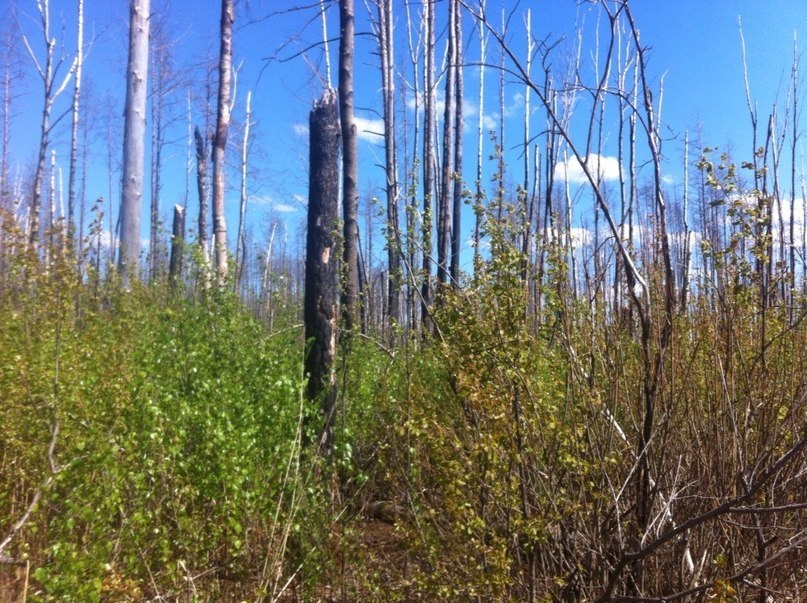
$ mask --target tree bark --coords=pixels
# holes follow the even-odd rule
[[[395,126],[395,92],[393,60],[394,54],[394,34],[392,18],[393,12],[393,0],[382,0],[378,5],[379,19],[379,43],[381,59],[382,82],[384,102],[384,119],[387,209],[387,241],[389,272],[388,277],[388,314],[390,325],[401,322],[400,301],[400,293],[402,278],[400,256],[402,252],[398,211],[399,185],[398,181]]]
[[[339,57],[339,100],[342,140],[344,249],[343,254],[345,277],[343,300],[343,315],[346,331],[351,330],[358,321],[359,309],[358,218],[358,146],[356,126],[354,120],[354,88],[353,84],[355,28],[354,19],[354,0],[340,0],[340,27],[341,31]]]
[[[441,191],[438,201],[438,261],[437,276],[439,285],[445,285],[448,279],[451,245],[451,213],[450,209],[453,202],[454,176],[454,149],[455,125],[456,63],[457,47],[455,23],[457,9],[456,0],[450,0],[448,5],[449,13],[448,36],[448,57],[445,94],[443,129],[443,151],[441,181]]]
[[[73,239],[75,228],[75,207],[76,201],[78,149],[78,138],[83,60],[83,14],[84,0],[77,0],[77,45],[76,66],[72,104],[71,141],[68,186],[68,202],[67,229],[69,238]]]
[[[227,231],[225,213],[225,172],[226,148],[231,109],[232,39],[232,28],[234,20],[234,0],[223,0],[221,5],[219,75],[216,130],[213,145],[213,207],[214,239],[217,285],[221,287],[225,284],[228,274],[228,262]]]
[[[236,291],[243,276],[245,257],[245,248],[246,244],[245,235],[245,225],[247,194],[247,165],[249,141],[249,137],[251,122],[251,104],[252,92],[248,91],[246,101],[246,110],[243,139],[241,153],[241,184],[240,197],[239,220],[237,235],[236,258],[236,263],[237,277],[234,284]]]
[[[172,288],[176,289],[181,281],[182,277],[182,264],[185,233],[185,208],[179,205],[174,206],[172,233],[172,238],[169,268],[169,281]]]
[[[461,213],[463,201],[463,181],[462,177],[463,161],[463,130],[464,126],[463,113],[463,101],[464,87],[462,67],[462,15],[458,3],[455,8],[455,43],[456,47],[455,68],[456,72],[455,77],[455,120],[454,173],[455,180],[454,184],[451,233],[451,255],[450,274],[452,283],[455,288],[459,288],[461,241]]]
[[[130,13],[129,55],[127,71],[127,85],[124,124],[122,192],[120,224],[121,229],[119,267],[124,286],[128,286],[130,282],[138,277],[140,246],[140,229],[143,183],[146,116],[146,98],[147,84],[150,0],[130,0]]]
[[[339,197],[339,173],[338,168],[340,137],[336,91],[327,89],[311,111],[309,125],[310,139],[309,194],[306,251],[304,305],[305,338],[311,343],[306,356],[305,366],[308,376],[307,397],[320,404],[323,420],[318,449],[328,454],[332,445],[333,408],[335,397],[335,376],[332,369],[336,350],[337,264],[335,255]]]
[[[426,41],[424,67],[424,128],[423,151],[423,195],[422,240],[423,250],[421,299],[422,319],[421,323],[424,327],[430,324],[429,306],[431,299],[432,229],[432,206],[435,188],[435,167],[434,148],[436,133],[435,37],[435,0],[426,0],[425,15],[425,37]]]

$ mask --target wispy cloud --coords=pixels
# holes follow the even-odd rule
[[[298,207],[288,204],[280,202],[272,204],[272,208],[277,212],[282,213],[295,213],[299,211]]]
[[[619,163],[616,157],[606,156],[601,156],[597,154],[590,154],[586,160],[587,167],[593,176],[599,173],[602,180],[607,181],[618,180],[620,173],[620,168]],[[565,180],[572,184],[578,184],[587,183],[588,181],[582,167],[575,157],[571,157],[567,160],[556,165],[554,172],[555,178],[559,180]]]
[[[380,119],[369,119],[358,116],[354,116],[354,121],[356,125],[358,139],[374,143],[378,143],[382,141],[384,137],[384,122]]]
[[[295,135],[300,136],[307,136],[309,131],[308,125],[303,123],[292,123],[292,129]]]

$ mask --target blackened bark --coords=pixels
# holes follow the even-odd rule
[[[172,231],[172,238],[169,268],[169,281],[173,289],[181,282],[182,274],[182,266],[183,252],[185,233],[185,208],[176,204],[174,208]]]
[[[197,185],[199,201],[198,230],[198,242],[203,258],[205,265],[207,265],[208,257],[208,230],[207,221],[209,197],[207,149],[204,137],[202,136],[198,127],[196,127],[194,133],[196,149],[197,169]]]
[[[335,256],[339,198],[339,166],[340,128],[337,107],[337,95],[333,89],[327,89],[310,113],[309,190],[305,274],[304,311],[305,337],[309,344],[305,365],[308,376],[307,393],[308,398],[319,403],[322,411],[323,421],[318,444],[320,451],[327,454],[332,446],[333,411],[335,396],[335,382],[332,368],[336,349],[337,265]]]
[[[441,190],[438,206],[438,264],[437,273],[439,285],[445,285],[448,279],[451,245],[451,207],[453,203],[454,177],[454,155],[455,151],[454,140],[455,117],[456,69],[456,31],[455,27],[456,11],[456,2],[452,0],[449,3],[449,12],[448,61],[445,94],[443,141],[443,155],[441,181]]]

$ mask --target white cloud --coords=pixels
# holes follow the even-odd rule
[[[272,207],[276,211],[280,213],[294,213],[300,210],[299,208],[289,204],[278,202],[279,203],[274,203]]]
[[[302,204],[303,206],[307,206],[308,201],[306,197],[300,194],[293,194],[292,196],[294,200],[298,203]]]
[[[263,206],[267,206],[272,204],[274,200],[271,196],[267,195],[257,195],[249,197],[248,201],[254,205]]]
[[[303,123],[296,123],[292,125],[292,129],[295,135],[300,136],[307,136],[309,131],[308,125]]]
[[[616,157],[606,156],[601,156],[597,154],[592,154],[585,160],[593,177],[599,172],[601,178],[605,181],[619,180],[620,170],[619,162]],[[570,157],[567,161],[557,164],[554,171],[555,178],[559,180],[566,180],[572,184],[578,184],[587,183],[588,181],[582,167],[575,157]]]
[[[383,141],[384,136],[384,123],[382,119],[369,119],[358,116],[354,116],[354,120],[357,130],[357,135],[359,139],[375,143]]]
[[[572,241],[572,244],[576,247],[590,243],[593,239],[593,233],[586,228],[573,227],[570,232]]]
[[[675,182],[675,178],[673,176],[669,175],[663,175],[662,178],[662,183],[666,185],[671,185]]]

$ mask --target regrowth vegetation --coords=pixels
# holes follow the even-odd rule
[[[148,271],[135,267],[137,237],[127,236],[122,263],[114,255],[103,198],[88,211],[87,222],[56,210],[55,177],[47,187],[41,157],[29,187],[11,187],[4,154],[0,209],[0,598],[46,601],[437,600],[470,601],[799,601],[807,594],[804,560],[807,544],[807,309],[802,199],[797,201],[798,61],[794,62],[785,129],[775,108],[762,131],[748,93],[754,147],[741,158],[705,146],[692,153],[684,134],[684,195],[665,186],[658,94],[630,7],[624,0],[594,2],[605,26],[589,83],[578,54],[565,69],[552,68],[556,44],[533,39],[527,12],[528,58],[520,60],[482,2],[406,3],[409,66],[395,68],[393,0],[367,4],[378,44],[385,119],[384,248],[388,266],[372,264],[372,227],[359,238],[356,133],[353,111],[354,2],[341,2],[340,92],[328,85],[312,111],[306,258],[292,255],[271,225],[267,246],[254,256],[241,224],[234,267],[227,246],[224,199],[236,8],[223,0],[216,136],[188,127],[186,178],[195,172],[200,199],[197,237],[185,239],[186,204],[177,208],[169,270],[152,244]],[[491,133],[493,182],[483,182],[481,116],[475,185],[463,179],[463,101],[468,39],[496,54],[502,97],[506,78],[515,78],[526,99],[522,154],[517,165],[506,162],[505,127]],[[462,273],[459,246],[461,208],[473,209],[473,268]],[[404,119],[394,87],[399,76],[416,91],[413,124]],[[607,137],[618,137],[617,179],[605,178]],[[207,219],[210,147],[214,149],[213,231]],[[444,74],[438,73],[439,35],[448,50]],[[446,103],[440,123],[436,86],[445,84]],[[791,136],[791,178],[781,177]],[[351,198],[339,217],[339,183]],[[573,215],[585,203],[594,226]],[[247,132],[240,165],[246,181]],[[47,114],[42,147],[49,145]]]

